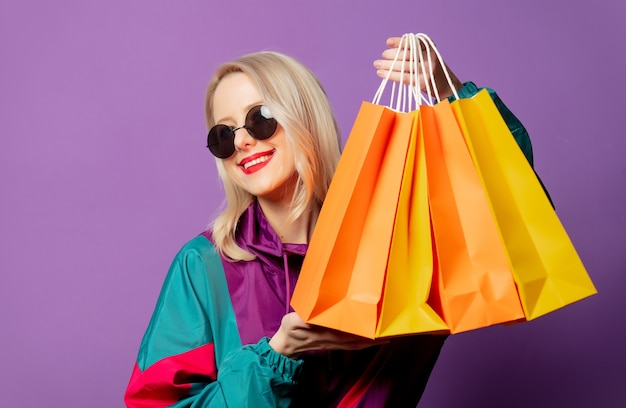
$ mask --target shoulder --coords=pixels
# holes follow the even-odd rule
[[[214,246],[205,235],[198,235],[184,244],[180,249],[173,260],[166,278],[165,285],[172,284],[176,284],[184,287],[189,286],[205,286],[211,282],[221,281],[224,275],[224,271],[221,258]]]
[[[182,246],[172,263],[165,279],[150,322],[143,339],[138,360],[140,367],[145,368],[166,357],[177,355],[220,340],[216,347],[219,351],[220,358],[224,353],[224,349],[237,344],[236,324],[230,303],[223,270],[219,255],[207,238],[201,235],[192,239]]]
[[[193,238],[185,243],[181,248],[176,256],[183,256],[193,254],[197,254],[203,256],[217,256],[219,259],[219,256],[214,246],[211,242],[207,237],[208,236],[204,233]]]
[[[186,260],[196,258],[210,265],[214,263],[221,265],[221,257],[213,244],[204,233],[195,237],[184,244],[176,255],[176,260]]]

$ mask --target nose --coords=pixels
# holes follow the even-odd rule
[[[233,128],[233,132],[235,136],[234,143],[236,150],[241,151],[251,147],[256,143],[256,139],[253,138],[248,131],[245,125],[234,129]],[[245,130],[243,132],[240,130]]]

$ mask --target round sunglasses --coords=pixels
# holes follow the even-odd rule
[[[277,122],[266,105],[258,105],[251,108],[246,116],[244,125],[239,127],[234,127],[222,124],[218,124],[212,127],[209,132],[207,138],[207,147],[215,157],[222,159],[230,158],[234,153],[236,149],[234,144],[235,134],[236,130],[245,129],[255,140],[265,140],[271,137],[275,133],[277,126]]]

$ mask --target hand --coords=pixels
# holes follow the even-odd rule
[[[307,351],[316,350],[357,350],[380,344],[384,344],[389,342],[389,340],[383,339],[374,340],[359,336],[305,323],[295,312],[293,312],[285,315],[282,319],[280,328],[278,330],[270,340],[269,345],[276,351],[290,358],[295,358],[300,354]]]
[[[387,40],[386,44],[389,48],[382,53],[382,59],[374,61],[374,66],[377,70],[377,75],[382,78],[385,78],[391,69],[390,79],[397,82],[403,81],[405,83],[409,83],[409,73],[405,72],[403,77],[401,74],[401,60],[397,61],[395,65],[392,64],[398,48],[401,44],[401,37],[392,37]],[[445,76],[442,66],[443,61],[439,61],[435,53],[431,51],[432,68],[439,99],[443,99],[453,94]],[[426,72],[430,72],[430,67],[424,44],[420,42],[421,48],[421,52],[419,57],[425,64]],[[446,64],[445,65],[451,78],[453,85],[457,90],[463,87],[463,85]],[[424,75],[420,75],[420,89],[426,93],[426,84]],[[409,59],[408,53],[405,60]],[[402,58],[402,51],[399,57]],[[434,89],[430,83],[431,89]]]

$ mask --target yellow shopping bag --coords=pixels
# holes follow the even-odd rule
[[[463,132],[487,191],[518,289],[526,318],[530,320],[597,293],[596,289],[564,228],[531,167],[518,146],[487,91],[483,90],[472,98],[457,100],[451,104],[458,122],[462,125]]]
[[[413,111],[414,121],[406,159],[394,225],[393,235],[387,268],[385,284],[377,330],[377,337],[395,336],[416,333],[439,332],[448,332],[448,326],[427,302],[430,292],[434,266],[427,184],[426,164],[423,139],[419,131],[420,111]]]

